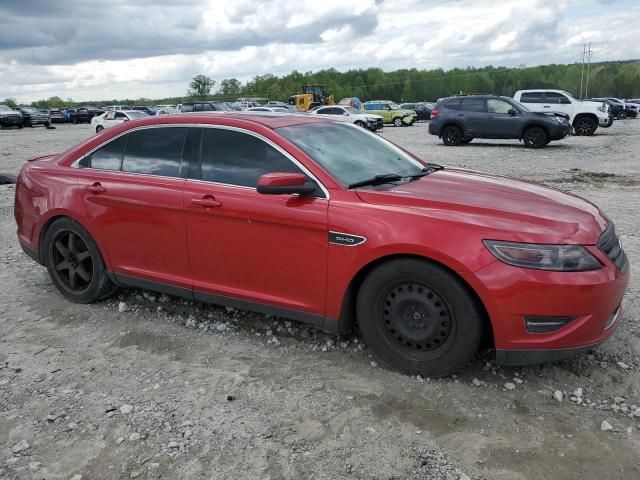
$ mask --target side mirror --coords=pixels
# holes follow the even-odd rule
[[[342,115],[345,116],[349,116],[350,115],[349,112],[343,112]]]
[[[512,108],[513,109],[509,109],[508,112],[509,115],[514,116],[518,114],[517,110],[516,110]]]
[[[256,188],[257,192],[263,194],[286,194],[290,195],[297,194],[303,196],[310,195],[316,191],[316,185],[307,181],[306,175],[299,173],[285,173],[276,172],[264,174],[259,178]]]

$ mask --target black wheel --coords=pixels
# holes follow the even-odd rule
[[[359,121],[354,122],[354,124],[360,127],[365,128],[366,126],[364,122],[357,120]]]
[[[526,147],[535,149],[543,147],[549,143],[548,136],[543,128],[535,126],[527,129],[523,134],[523,140]]]
[[[466,137],[462,139],[462,143],[464,144],[468,144],[468,143],[472,142],[473,138],[474,137]]]
[[[401,127],[403,124],[402,118],[398,117],[397,117],[393,119],[393,125],[397,127]]]
[[[589,117],[580,117],[574,121],[574,130],[576,135],[581,136],[589,136],[594,134],[598,126],[595,120]]]
[[[96,128],[96,133],[99,133],[104,130],[104,127],[102,125],[98,125]]]
[[[72,118],[71,123],[75,125],[75,124],[79,123],[78,122],[77,118]]]
[[[444,128],[442,132],[442,139],[444,144],[448,146],[456,146],[460,145],[463,141],[463,135],[462,130],[458,127],[454,125],[449,125]]]
[[[53,222],[46,231],[42,244],[43,259],[53,282],[64,296],[77,303],[90,303],[106,297],[115,292],[116,288],[107,276],[104,262],[97,246],[87,231],[77,223],[68,218],[62,218]]]
[[[19,124],[18,127],[18,129],[23,129],[24,125],[25,124]]]
[[[17,180],[16,176],[11,174],[0,174],[0,185],[9,184],[15,184]]]
[[[419,374],[429,377],[446,376],[462,368],[472,357],[478,349],[482,333],[482,313],[475,300],[462,283],[451,273],[439,265],[415,259],[389,261],[371,272],[361,286],[357,299],[357,315],[359,327],[366,342],[387,366],[408,374]]]
[[[617,118],[619,120],[623,120],[627,118],[628,116],[626,111],[623,110],[618,113]]]

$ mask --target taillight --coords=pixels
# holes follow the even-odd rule
[[[436,116],[440,113],[439,110],[435,109],[432,109],[431,112],[430,118],[432,118]]]

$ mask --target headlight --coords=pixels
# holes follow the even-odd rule
[[[584,247],[576,245],[556,245],[532,244],[509,242],[485,240],[484,244],[496,258],[505,263],[514,266],[525,268],[544,270],[570,272],[594,270],[601,268],[601,263]]]

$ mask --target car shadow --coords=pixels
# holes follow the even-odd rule
[[[476,148],[501,147],[522,149],[531,150],[536,150],[525,147],[522,143],[487,143],[477,142],[477,144],[475,140],[471,143],[459,146],[459,147],[470,148]],[[538,150],[557,149],[566,149],[571,148],[574,146],[560,143],[553,143],[553,142]],[[448,147],[443,144],[438,144],[442,147]]]

